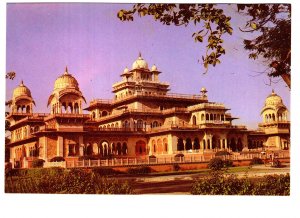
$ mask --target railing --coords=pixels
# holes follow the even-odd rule
[[[280,121],[273,121],[269,122],[259,123],[258,126],[270,125],[277,124],[289,124],[290,122],[291,121],[282,120]]]
[[[88,114],[82,114],[66,113],[56,113],[54,114],[48,114],[50,115],[46,117],[47,119],[56,117],[60,117],[73,118],[73,117],[80,118],[90,118],[90,115]]]
[[[144,158],[117,158],[109,160],[88,160],[78,161],[74,160],[70,161],[66,161],[65,165],[67,168],[80,167],[92,167],[111,166],[109,167],[116,166],[128,166],[151,165],[163,164],[184,163],[198,163],[207,162],[215,157],[214,153],[204,155],[200,153],[199,149],[199,154],[180,157],[177,157],[165,155],[165,157],[161,157],[151,158],[148,157]],[[224,155],[219,157],[223,159],[236,161],[237,160],[251,160],[255,157],[262,158],[260,159],[266,160],[266,155],[259,153],[253,153],[245,154],[233,153],[233,155]],[[278,154],[276,158],[288,158],[290,157],[289,153],[283,153]],[[183,152],[178,152],[181,153]]]
[[[221,103],[203,103],[201,104],[187,107],[189,108],[187,109],[191,111],[194,110],[206,108],[218,108],[225,109],[225,105]]]

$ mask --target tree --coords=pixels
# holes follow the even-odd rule
[[[133,21],[133,15],[137,12],[140,17],[148,15],[153,16],[155,20],[158,20],[164,24],[169,25],[173,24],[177,26],[187,25],[192,22],[196,25],[201,23],[202,27],[199,32],[195,32],[192,36],[196,42],[203,42],[205,38],[207,42],[206,50],[206,54],[201,57],[205,68],[207,69],[209,64],[214,66],[220,62],[220,57],[225,54],[225,50],[222,45],[223,41],[222,36],[225,34],[232,34],[232,30],[230,22],[231,17],[225,15],[223,10],[217,8],[212,4],[142,4],[135,4],[131,10],[120,10],[118,13],[118,18],[123,21]]]
[[[256,59],[260,56],[264,59],[268,68],[266,72],[270,78],[281,76],[289,88],[291,84],[290,79],[290,67],[291,45],[290,35],[291,25],[291,5],[287,4],[237,4],[237,12],[244,14],[249,17],[244,29],[241,29],[241,31],[256,33],[255,39],[245,39],[244,42],[245,49],[251,51],[248,58]],[[226,15],[223,10],[219,8],[217,4],[135,4],[131,10],[120,10],[117,15],[121,21],[133,21],[135,13],[141,17],[148,15],[153,16],[154,19],[166,25],[186,26],[190,23],[194,23],[194,25],[201,25],[200,30],[192,35],[196,43],[206,41],[206,53],[202,57],[202,61],[204,66],[207,71],[209,65],[215,66],[220,63],[220,57],[225,54],[225,50],[222,45],[223,41],[222,37],[226,34],[232,34],[232,28],[230,23],[231,17]]]
[[[241,31],[253,33],[257,34],[254,39],[245,39],[244,41],[245,49],[251,51],[249,58],[256,60],[259,56],[265,59],[268,66],[267,72],[270,77],[282,77],[290,89],[291,85],[290,69],[291,59],[291,4],[248,4],[246,5],[237,5],[238,11],[245,14],[251,18],[246,24],[244,29],[241,29]]]

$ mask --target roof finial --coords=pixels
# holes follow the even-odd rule
[[[141,59],[142,56],[140,50],[139,52],[139,56]]]
[[[67,65],[65,69],[65,74],[68,74],[68,70]]]
[[[20,86],[24,86],[23,80],[21,80]]]
[[[272,89],[272,94],[275,94],[274,89]]]

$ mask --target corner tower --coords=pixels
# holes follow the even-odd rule
[[[49,98],[47,106],[51,105],[51,114],[61,113],[80,114],[82,113],[82,101],[86,102],[86,101],[79,88],[79,85],[76,79],[68,72],[68,68],[66,66],[65,72],[61,76],[57,78],[54,84],[54,88],[52,93]]]
[[[261,112],[263,122],[259,125],[265,133],[267,137],[267,140],[265,146],[270,149],[288,149],[290,145],[290,137],[289,139],[290,131],[290,122],[288,119],[288,111],[282,100],[283,99],[272,90],[272,93],[266,98],[264,107]]]
[[[14,88],[12,100],[9,101],[8,104],[9,105],[11,109],[11,113],[15,114],[18,113],[25,114],[29,114],[33,113],[33,105],[35,105],[35,103],[31,95],[31,92],[24,84],[22,80],[18,87]]]

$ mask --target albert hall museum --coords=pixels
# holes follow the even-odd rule
[[[121,81],[112,85],[113,99],[96,99],[91,101],[86,108],[81,107],[86,100],[80,89],[79,83],[66,68],[64,73],[55,80],[53,91],[49,96],[47,104],[49,109],[48,113],[39,113],[34,111],[35,102],[30,90],[22,80],[12,93],[12,99],[8,102],[10,110],[6,118],[10,123],[10,142],[5,146],[10,148],[10,161],[14,167],[28,168],[34,159],[43,159],[46,165],[53,157],[62,157],[67,161],[76,161],[85,156],[93,156],[103,160],[110,158],[117,160],[127,158],[144,159],[150,156],[161,157],[173,157],[178,154],[211,157],[218,151],[226,151],[230,153],[240,153],[248,151],[271,151],[289,150],[290,144],[290,123],[288,117],[288,111],[281,98],[273,91],[267,97],[261,111],[262,122],[258,124],[258,130],[248,130],[246,126],[234,125],[233,120],[238,119],[229,113],[229,109],[223,104],[209,101],[206,88],[201,88],[200,94],[191,95],[170,93],[169,84],[158,79],[161,73],[156,65],[149,68],[148,64],[140,55],[133,63],[131,69],[125,68],[121,74]]]

